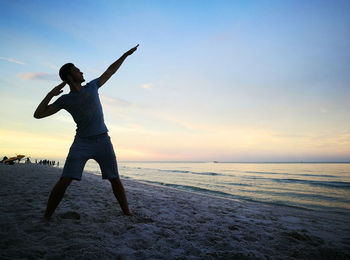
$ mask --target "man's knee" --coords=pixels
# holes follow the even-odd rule
[[[107,179],[112,183],[120,183],[120,178],[119,177],[115,177],[117,178]]]
[[[108,179],[110,182],[112,186],[113,187],[120,188],[121,184],[122,186],[121,181],[119,177],[116,178]]]

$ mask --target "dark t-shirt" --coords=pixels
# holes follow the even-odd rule
[[[99,77],[96,79],[91,81],[84,86],[80,91],[76,91],[60,96],[52,105],[59,109],[64,109],[68,111],[72,116],[77,126],[76,133],[76,137],[86,137],[101,134],[108,132],[108,130],[104,122],[103,112],[98,93],[98,89],[100,85]]]

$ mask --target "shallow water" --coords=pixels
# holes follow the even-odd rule
[[[314,210],[322,210],[344,214],[350,214],[350,164],[332,163],[224,163],[202,162],[197,163],[179,162],[119,162],[119,170],[121,177],[182,189],[239,199],[303,208]],[[94,161],[89,160],[84,170],[100,175],[100,168]]]

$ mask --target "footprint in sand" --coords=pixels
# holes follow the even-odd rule
[[[154,222],[152,218],[149,217],[139,213],[134,213],[134,215],[130,218],[132,222],[137,223],[150,223]]]
[[[66,212],[62,214],[59,215],[60,218],[65,219],[73,219],[77,220],[80,219],[80,214],[76,212],[72,211],[67,211],[69,212]]]

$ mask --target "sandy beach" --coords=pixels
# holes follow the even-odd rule
[[[135,216],[129,217],[123,216],[111,190],[110,184],[99,177],[85,172],[81,182],[74,181],[68,189],[64,198],[49,223],[44,223],[42,219],[49,193],[61,174],[62,169],[36,164],[18,164],[14,165],[0,165],[0,213],[0,259],[350,259],[350,217],[346,216],[265,204],[227,199],[193,193],[134,181],[129,179],[123,180],[131,210]]]

